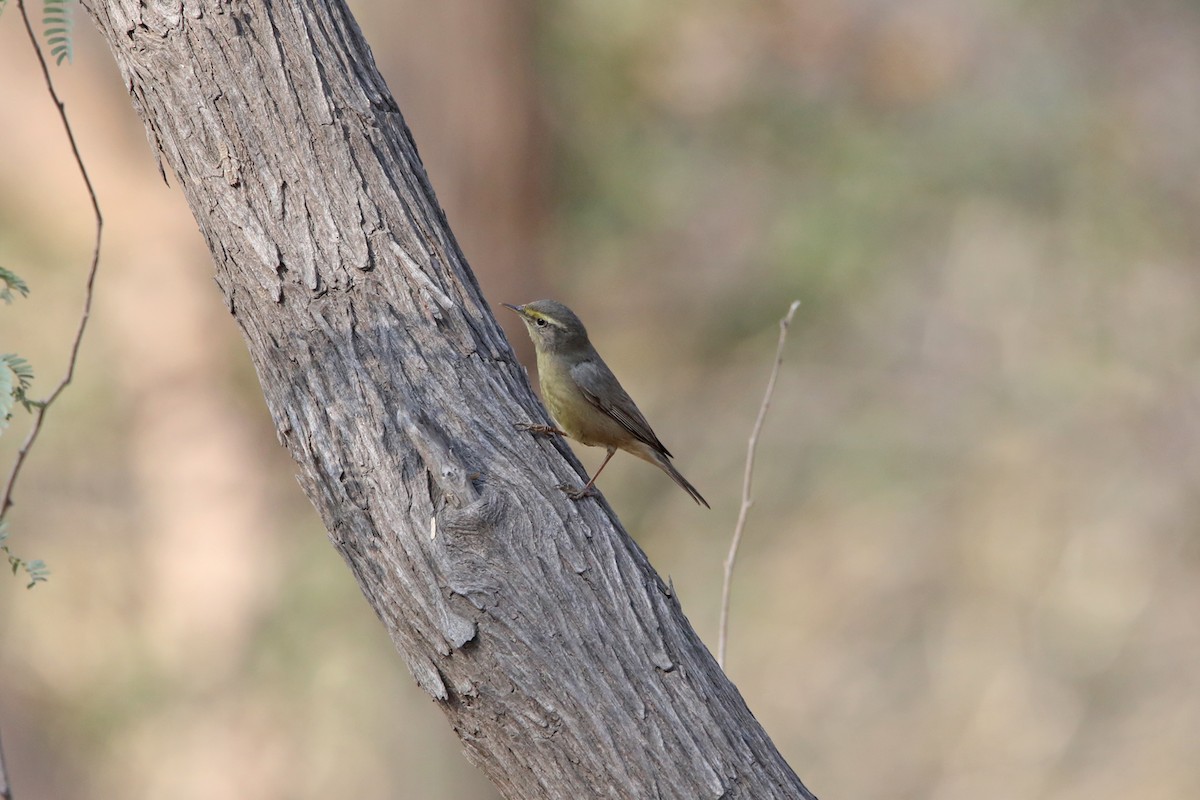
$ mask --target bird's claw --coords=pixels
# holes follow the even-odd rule
[[[538,437],[561,436],[567,437],[567,433],[555,427],[540,424],[524,423],[514,423],[515,430],[529,432]]]
[[[596,490],[591,486],[586,486],[582,489],[578,489],[568,484],[558,484],[556,488],[560,489],[572,500],[578,501],[587,497],[592,497],[597,495]]]

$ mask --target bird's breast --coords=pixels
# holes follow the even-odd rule
[[[573,439],[587,446],[606,446],[624,433],[613,420],[590,403],[580,390],[571,374],[569,369],[553,358],[543,358],[538,354],[539,378],[544,403],[557,425]]]

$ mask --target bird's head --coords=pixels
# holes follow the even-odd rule
[[[519,306],[508,304],[501,304],[519,314],[524,322],[537,351],[560,351],[588,345],[588,335],[582,321],[566,306],[554,300],[539,300]]]

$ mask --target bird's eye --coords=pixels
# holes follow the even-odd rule
[[[536,318],[535,323],[538,327],[545,327],[547,324],[547,320],[539,317],[540,318]]]

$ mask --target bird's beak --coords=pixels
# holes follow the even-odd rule
[[[501,303],[501,305],[514,311],[523,316],[524,314],[524,306],[518,306],[506,303]]]

